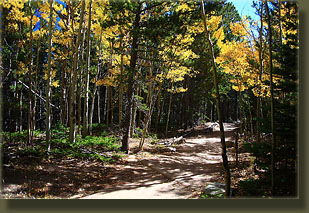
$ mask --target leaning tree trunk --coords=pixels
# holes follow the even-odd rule
[[[48,65],[47,76],[46,95],[46,141],[48,145],[47,151],[50,152],[51,138],[50,130],[51,126],[51,120],[50,107],[51,89],[51,58],[52,40],[52,23],[53,5],[53,0],[50,0],[50,11],[49,28],[49,36],[48,43],[49,41],[48,52]],[[31,91],[31,89],[28,90]]]
[[[159,87],[157,94],[153,97],[150,97],[149,102],[149,107],[148,112],[145,118],[145,124],[142,135],[139,145],[139,150],[140,152],[143,148],[144,143],[146,135],[147,130],[150,122],[153,111],[153,110],[155,107],[156,100],[161,91],[162,85],[161,81]]]
[[[276,154],[275,152],[276,148],[276,144],[275,139],[276,141],[276,135],[274,123],[275,116],[274,113],[274,93],[273,78],[272,49],[272,38],[271,19],[270,17],[268,4],[269,3],[265,2],[266,11],[269,29],[269,53],[270,73],[270,79],[271,99],[271,120],[272,140],[272,145],[271,164],[271,192],[273,197],[275,194],[275,160]]]
[[[203,0],[201,0],[202,16],[203,23],[209,48],[211,58],[211,62],[213,71],[214,84],[216,93],[217,116],[218,116],[221,137],[222,153],[223,164],[225,175],[225,197],[228,197],[230,194],[230,187],[231,181],[230,172],[227,155],[226,148],[224,130],[224,128],[221,116],[220,105],[220,100],[218,84],[217,79],[217,70],[215,62],[215,58],[213,49],[213,45],[211,40],[209,31],[207,26],[207,22],[204,8],[204,4]]]
[[[87,39],[87,45],[86,62],[85,81],[85,94],[84,105],[83,124],[83,131],[82,136],[85,137],[88,135],[88,118],[89,120],[88,113],[88,102],[89,96],[88,92],[89,86],[89,77],[90,59],[90,42],[91,24],[91,20],[92,4],[92,0],[90,0],[89,5],[88,20]],[[95,93],[94,96],[95,98]]]

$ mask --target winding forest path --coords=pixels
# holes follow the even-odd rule
[[[103,190],[87,196],[74,196],[70,198],[97,199],[171,199],[196,198],[206,185],[211,182],[224,182],[222,170],[220,135],[219,129],[217,126],[212,133],[200,134],[193,134],[186,138],[186,143],[181,144],[176,147],[176,152],[165,152],[152,154],[148,152],[146,148],[144,152],[140,152],[137,154],[130,154],[125,158],[121,164],[116,166],[112,179],[116,180],[117,184],[106,185]],[[232,123],[224,123],[226,141],[231,143],[234,139],[236,125]],[[231,151],[229,157],[230,162],[234,160],[234,156],[230,156],[235,152]]]

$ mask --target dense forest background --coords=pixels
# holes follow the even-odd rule
[[[145,136],[154,134],[159,138],[167,138],[180,128],[186,130],[209,122],[228,123],[236,122],[239,127],[239,140],[243,142],[243,147],[255,157],[253,162],[260,175],[259,180],[249,180],[242,183],[245,188],[255,188],[261,183],[268,188],[271,196],[296,196],[298,158],[297,154],[298,60],[298,5],[293,1],[259,1],[251,3],[260,20],[240,16],[232,3],[224,0],[204,1],[73,1],[23,1],[2,1],[1,56],[2,113],[3,155],[7,157],[9,142],[21,139],[20,150],[24,153],[40,153],[46,155],[57,153],[59,143],[70,144],[73,150],[76,144],[80,145],[87,139],[112,135],[107,143],[113,144],[111,149],[128,153],[130,149],[129,139],[137,136],[141,138],[139,150],[143,149]],[[248,189],[248,194],[263,196],[264,188],[253,192]],[[43,137],[41,146],[34,146],[39,135]],[[229,179],[228,164],[223,166],[226,172],[224,177]]]

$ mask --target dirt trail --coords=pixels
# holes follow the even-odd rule
[[[221,158],[220,129],[216,127],[213,132],[202,135],[196,135],[186,138],[186,143],[180,145],[176,147],[176,152],[168,152],[152,154],[146,151],[138,154],[131,154],[126,157],[121,165],[118,165],[117,172],[113,175],[115,180],[119,179],[117,185],[108,185],[102,190],[91,195],[83,196],[76,195],[70,198],[97,199],[173,199],[194,198],[198,197],[200,191],[210,182],[224,182],[222,170]],[[235,125],[231,123],[224,124],[226,140],[228,142],[233,140]],[[232,156],[229,156],[229,160],[233,160]]]

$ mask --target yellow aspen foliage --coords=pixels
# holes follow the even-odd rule
[[[57,81],[52,81],[51,84],[51,86],[56,88],[60,86],[59,84],[59,80],[55,80]]]
[[[28,71],[28,66],[26,66],[21,60],[18,65],[17,75],[18,74],[19,75],[23,75],[27,73]]]
[[[193,10],[188,6],[188,4],[184,2],[179,2],[178,7],[177,5],[176,12],[182,11],[181,12],[189,11]]]
[[[174,87],[174,85],[171,89],[167,89],[167,91],[173,94],[186,92],[188,89],[189,88],[183,88],[182,86],[180,87]]]
[[[114,81],[114,77],[111,76],[107,76],[102,79],[97,80],[96,84],[98,85],[96,86],[102,86],[100,85],[109,86],[115,87],[116,86]]]

